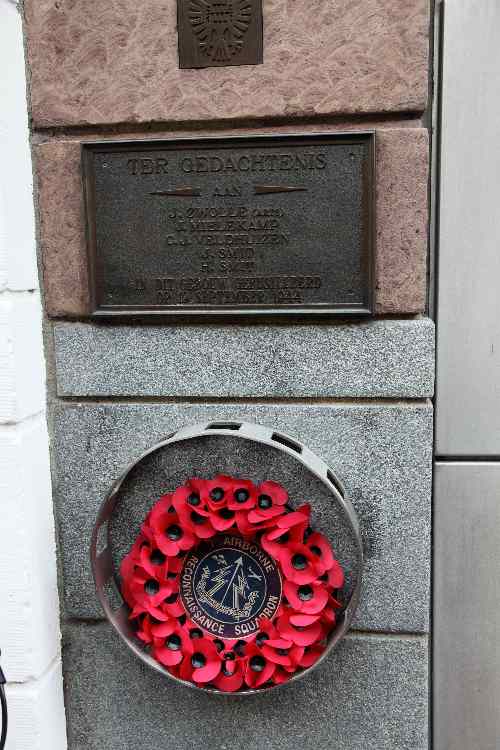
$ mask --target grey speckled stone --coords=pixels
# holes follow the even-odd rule
[[[296,436],[327,461],[342,478],[360,516],[363,529],[366,560],[363,593],[355,627],[365,630],[424,632],[428,631],[432,436],[432,410],[430,406],[292,405],[163,404],[57,406],[54,422],[55,498],[60,536],[66,612],[68,616],[93,618],[101,616],[94,590],[88,556],[90,533],[99,507],[111,484],[128,464],[144,450],[184,424],[214,420],[237,419],[261,423]],[[227,442],[239,443],[236,438],[213,438],[208,452],[192,445],[141,465],[132,478],[112,532],[113,542],[120,555],[131,544],[146,510],[158,496],[194,474],[205,475],[221,470],[257,478],[266,476],[285,483],[294,502],[312,500],[316,524],[335,537],[339,526],[325,504],[325,498],[291,460],[276,462],[270,449],[266,458],[260,451],[229,448]],[[349,561],[348,542],[340,552]]]
[[[131,654],[107,624],[88,625],[80,623],[66,627],[64,654],[66,704],[70,750],[138,750],[143,747],[164,750],[185,750],[202,747],[208,750],[330,750],[425,750],[428,742],[428,715],[427,638],[372,637],[348,636],[323,664],[300,682],[266,695],[232,699],[199,693],[171,683],[164,677],[147,668]]]
[[[432,395],[434,378],[434,325],[429,319],[400,321],[375,321],[354,325],[239,326],[235,325],[166,327],[116,326],[62,323],[55,326],[55,341],[58,395],[64,396],[291,397],[323,396],[352,397],[423,397]]]

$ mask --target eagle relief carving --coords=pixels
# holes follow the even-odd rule
[[[200,67],[249,64],[256,64],[262,61],[262,0],[178,0],[182,5],[179,28],[180,35],[179,46],[181,67]]]

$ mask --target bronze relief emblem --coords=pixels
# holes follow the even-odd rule
[[[179,32],[179,59],[181,68],[195,68],[219,66],[257,64],[262,62],[262,0],[178,0]]]

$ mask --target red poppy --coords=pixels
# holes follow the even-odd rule
[[[277,622],[277,629],[283,638],[290,641],[299,646],[308,646],[322,639],[324,633],[323,628],[319,621],[307,626],[294,626],[291,622],[290,618],[293,613],[289,610],[280,617]]]
[[[303,648],[284,638],[278,638],[264,642],[262,648],[262,654],[268,659],[278,665],[295,670],[299,662],[303,655]]]
[[[172,633],[173,633],[178,626],[178,620],[171,618],[164,622],[155,621],[148,613],[141,618],[141,624],[140,628],[137,632],[137,636],[145,643],[149,645],[162,646],[165,638]]]
[[[172,502],[173,494],[170,493],[166,493],[159,498],[153,506],[150,511],[147,515],[143,523],[146,528],[146,535],[147,533],[147,528],[152,526],[151,520],[155,513],[162,511],[168,512],[172,507]]]
[[[326,573],[327,579],[327,584],[332,591],[343,587],[345,578],[343,570],[339,562],[335,558],[331,567]]]
[[[282,548],[278,559],[279,559],[283,573],[287,579],[299,585],[304,585],[309,584],[316,580],[321,574],[321,569],[318,563],[318,559],[306,545],[296,543],[287,545]]]
[[[326,606],[329,598],[329,594],[324,585],[316,581],[309,584],[299,585],[288,580],[284,582],[283,591],[290,605],[296,612],[310,615],[314,615],[321,612]]]
[[[133,549],[124,557],[120,565],[120,575],[123,581],[127,582],[133,574],[136,564],[138,563],[139,557],[138,551],[134,549],[138,543],[136,542]]]
[[[292,612],[290,615],[290,623],[295,627],[299,628],[299,629],[307,627],[320,620],[321,614],[310,615],[301,613],[296,613]]]
[[[261,641],[276,637],[278,633],[275,627],[270,619],[266,617],[261,617],[259,620],[259,629],[255,636],[255,640],[261,639]]]
[[[290,666],[293,662],[290,654],[290,650],[293,645],[291,641],[284,639],[271,621],[266,618],[261,618],[259,625],[259,630],[254,641],[256,646],[268,660],[278,665]]]
[[[163,581],[151,576],[142,568],[136,567],[133,575],[128,584],[128,588],[135,604],[131,617],[142,613],[147,612],[154,617],[161,620],[165,619],[160,607],[164,599],[172,594],[172,584],[167,581]]]
[[[152,636],[155,642],[166,638],[176,631],[178,627],[178,623],[175,618],[171,618],[165,622],[153,622],[150,627]]]
[[[285,506],[288,500],[288,494],[284,488],[276,482],[270,481],[265,481],[260,484],[257,489],[257,503],[256,508],[249,513],[248,520],[253,524],[258,524],[281,515],[285,512]]]
[[[167,579],[169,568],[172,560],[160,550],[156,548],[146,541],[141,547],[139,554],[139,562],[142,568],[152,576]]]
[[[309,522],[310,518],[311,509],[309,504],[306,504],[293,511],[279,517],[277,521],[277,528],[274,533],[278,534],[279,529],[286,530],[290,529],[293,527],[298,525],[302,527],[306,528]]]
[[[210,513],[210,521],[213,527],[218,531],[222,532],[227,530],[236,524],[236,512],[227,507],[224,507]]]
[[[259,495],[270,495],[274,505],[285,505],[288,501],[288,493],[284,487],[278,483],[271,480],[266,480],[258,485],[258,489]]]
[[[189,651],[190,646],[189,637],[182,627],[177,626],[176,629],[165,637],[163,645],[154,647],[152,653],[154,657],[165,666],[170,667],[180,664],[185,656]]]
[[[134,596],[136,602],[142,603],[144,601],[148,601],[154,606],[158,606],[162,603],[163,599],[171,594],[173,590],[173,583],[163,578],[158,575],[152,576],[140,566],[136,566],[134,573],[130,581],[130,588]]]
[[[237,529],[241,535],[247,538],[251,536],[255,533],[255,528],[248,520],[248,511],[236,511],[236,523]]]
[[[273,683],[277,685],[282,684],[289,680],[291,677],[291,673],[281,668],[277,668],[273,675]]]
[[[202,684],[210,682],[215,679],[220,672],[222,667],[222,660],[213,641],[206,637],[194,640],[190,640],[181,665],[179,673],[182,679]]]
[[[154,544],[154,532],[150,525],[150,515],[149,513],[148,521],[143,523],[141,527],[141,533],[143,536],[144,540],[151,544]]]
[[[145,643],[149,645],[153,642],[153,636],[151,630],[151,619],[149,615],[150,614],[146,614],[140,618],[140,624],[136,632],[137,637]]]
[[[335,562],[335,561],[331,547],[324,535],[318,532],[313,532],[307,539],[305,543],[318,559],[319,564],[322,569],[322,574],[331,569]]]
[[[321,614],[321,621],[326,624],[329,629],[335,624],[336,620],[336,610],[341,609],[342,606],[340,602],[330,595],[328,601],[327,605]]]
[[[141,531],[130,551],[123,559],[120,566],[120,575],[122,582],[122,595],[126,602],[131,606],[133,606],[133,597],[130,592],[130,583],[136,567],[140,564],[140,552],[142,547],[148,543],[147,539]]]
[[[248,512],[248,518],[249,522],[256,526],[264,522],[268,522],[273,519],[274,520],[281,516],[286,512],[283,506],[271,506],[265,510],[260,511],[258,507]]]
[[[275,524],[275,519],[271,518],[261,522],[255,523],[250,522],[250,514],[255,511],[248,512],[244,511],[236,511],[236,522],[238,530],[244,537],[253,537],[260,532],[270,528],[274,528]]]
[[[249,688],[257,688],[268,682],[272,677],[276,669],[276,664],[266,658],[263,654],[261,649],[254,643],[250,643],[246,650],[247,659],[244,679]]]
[[[195,544],[196,538],[191,529],[181,522],[180,518],[176,511],[172,513],[166,510],[163,505],[158,504],[154,507],[151,517],[151,528],[153,529],[155,542],[163,554],[170,556],[175,556],[181,551],[186,551],[192,548]]]
[[[193,479],[189,480],[189,484],[193,491],[199,495],[202,507],[206,505],[209,509],[214,511],[226,506],[232,495],[235,480],[228,476],[220,474],[211,480],[197,479]]]
[[[304,654],[305,647],[293,644],[290,650],[291,664],[290,666],[283,666],[284,670],[291,673],[295,672],[300,664]]]
[[[135,620],[146,612],[148,612],[153,617],[157,620],[162,621],[167,621],[170,616],[161,609],[150,606],[147,607],[136,602],[133,606],[129,615],[129,620]]]
[[[171,504],[179,515],[181,515],[188,505],[192,508],[204,507],[198,494],[194,492],[192,488],[188,485],[183,485],[174,491],[171,496]]]
[[[176,587],[173,591],[169,596],[165,598],[161,605],[161,609],[167,614],[171,617],[179,618],[185,614],[185,610],[180,597],[178,589],[178,582],[176,582]]]
[[[315,664],[316,662],[325,651],[325,646],[317,645],[313,645],[305,649],[304,654],[302,658],[299,663],[300,667],[304,668],[308,668]]]
[[[190,498],[200,496],[190,494],[187,502],[182,501],[176,502],[176,507],[180,520],[182,528],[187,530],[198,540],[203,539],[207,539],[215,535],[218,532],[212,523],[212,519],[214,512],[202,504],[194,505],[190,502]],[[220,509],[224,509],[224,504],[221,503]]]
[[[232,491],[228,495],[227,502],[227,506],[230,510],[237,511],[247,511],[253,509],[257,503],[257,488],[253,482],[249,480],[233,480],[234,485]]]
[[[213,682],[216,688],[225,692],[235,692],[241,688],[243,684],[246,665],[246,660],[241,659],[237,659],[234,661],[223,660],[221,670]]]
[[[288,529],[273,527],[262,536],[260,544],[270,556],[279,561],[284,545],[295,544],[302,544],[305,525],[295,525]]]

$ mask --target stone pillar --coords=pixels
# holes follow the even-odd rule
[[[252,750],[301,747],[385,750],[424,750],[428,744],[431,474],[435,329],[427,317],[428,139],[427,126],[430,15],[428,0],[298,1],[264,1],[264,64],[180,71],[177,61],[176,0],[109,3],[24,0],[39,214],[40,257],[47,319],[53,467],[60,550],[64,663],[69,744],[72,750],[134,750],[144,744],[170,749],[198,746]],[[89,539],[98,508],[111,484],[134,457],[185,423],[229,419],[261,422],[297,436],[340,472],[362,522],[366,561],[363,595],[353,631],[317,671],[295,687],[237,703],[174,687],[133,659],[106,623],[95,596],[88,556]],[[375,129],[377,140],[375,316],[366,320],[232,320],[228,322],[91,322],[90,317],[80,150],[81,141],[243,134],[326,133]]]

